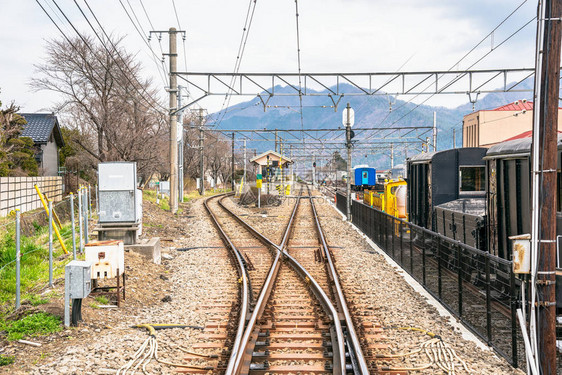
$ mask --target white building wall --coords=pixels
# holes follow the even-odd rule
[[[58,176],[58,149],[54,141],[51,141],[46,144],[41,146],[41,147],[43,153],[42,158],[42,163],[41,167],[43,171],[43,176]]]

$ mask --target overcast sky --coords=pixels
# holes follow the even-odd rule
[[[362,72],[395,71],[408,61],[402,71],[448,69],[515,9],[522,0],[310,0],[299,0],[301,56],[302,72]],[[31,92],[28,83],[34,74],[33,64],[41,62],[45,55],[45,40],[63,37],[34,0],[0,0],[0,91],[0,100],[5,104],[14,101],[26,112],[47,111],[58,99],[49,92]],[[233,70],[249,0],[175,0],[181,28],[187,31],[186,50],[188,67],[184,67],[183,46],[180,38],[179,70],[228,73]],[[240,72],[297,72],[295,0],[258,0]],[[164,85],[148,48],[129,20],[120,2],[133,8],[145,32],[151,29],[139,0],[87,0],[106,31],[126,37],[126,47],[144,63],[144,74],[152,77],[164,95]],[[532,67],[534,63],[535,22],[531,23],[474,68],[507,68]],[[463,70],[535,16],[537,3],[529,0],[483,44],[457,67]],[[142,0],[155,29],[160,30],[178,27],[171,0]],[[80,32],[91,31],[73,0],[55,0]],[[38,0],[49,12],[67,35],[76,35],[58,11],[53,0]],[[428,104],[454,105],[466,102],[466,97],[455,98],[434,97]],[[211,112],[220,109],[221,98],[205,100],[200,104]],[[157,41],[153,39],[150,44],[156,53],[161,54]],[[161,43],[167,51],[167,36]],[[84,0],[76,0],[86,10]]]

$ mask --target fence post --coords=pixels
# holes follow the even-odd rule
[[[84,233],[84,243],[88,245],[88,203],[87,198],[88,194],[87,189],[88,188],[84,187],[82,192],[83,194],[83,207],[84,211],[83,215]]]
[[[49,228],[49,287],[53,287],[53,223],[53,215],[52,202],[49,198],[48,202],[49,208],[49,224],[48,222]]]
[[[462,273],[463,267],[463,261],[462,250],[458,243],[454,245],[457,251],[458,276],[458,312],[460,317],[462,317],[463,307],[463,287],[462,283],[463,277]]]
[[[401,266],[404,267],[404,263],[403,256],[404,258],[403,243],[403,231],[402,221],[400,220],[398,220],[398,233],[400,240],[400,254]]]
[[[413,268],[413,237],[412,239],[413,234],[413,230],[412,225],[408,223],[407,226],[408,226],[410,235],[409,236],[409,241],[410,259],[410,266],[411,274],[414,275]]]
[[[485,255],[485,261],[486,283],[486,317],[487,331],[488,345],[492,345],[492,329],[491,320],[492,316],[491,309],[491,296],[490,273],[490,259],[488,255]]]
[[[511,298],[510,309],[511,313],[512,335],[512,359],[514,367],[518,367],[518,360],[517,345],[518,347],[517,338],[517,331],[518,333],[517,324],[516,311],[518,303],[517,291],[516,289],[515,274],[513,271],[512,267],[510,267],[510,290]]]
[[[441,237],[437,236],[437,248],[438,268],[438,293],[439,299],[442,299],[442,270],[441,249]]]
[[[92,216],[92,209],[91,192],[91,187],[92,186],[88,185],[88,200],[89,206],[88,204],[89,210],[89,217],[91,220]]]
[[[96,215],[98,218],[99,220],[99,197],[98,190],[98,186],[96,183],[95,188],[95,201]]]
[[[70,202],[71,222],[72,233],[73,253],[73,258],[75,261],[77,257],[76,250],[76,245],[75,241],[76,237],[75,228],[74,207],[74,196],[72,192],[70,194]]]
[[[83,217],[82,212],[83,214],[82,207],[82,199],[81,188],[79,188],[77,192],[78,200],[78,212],[79,218],[78,216],[79,236],[79,243],[80,241],[79,248],[81,254],[84,250],[83,245],[83,230],[82,223]]]
[[[396,261],[395,246],[395,236],[394,229],[395,225],[394,220],[392,217],[388,216],[386,216],[388,221],[390,222],[390,235],[392,250],[392,256]]]
[[[21,257],[20,234],[20,210],[16,208],[16,231],[15,235],[16,249],[16,310],[21,306],[21,299],[20,301],[21,293],[21,281],[20,277],[21,273]]]
[[[422,228],[422,277],[423,285],[426,286],[426,255],[425,236],[425,232]]]

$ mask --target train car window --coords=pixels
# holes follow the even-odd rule
[[[459,169],[460,192],[464,192],[485,191],[485,166],[461,166]]]

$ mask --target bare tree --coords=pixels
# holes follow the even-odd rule
[[[43,64],[36,65],[39,76],[31,81],[32,88],[36,90],[47,90],[61,94],[63,101],[57,104],[55,110],[62,113],[70,126],[79,129],[86,139],[78,138],[76,141],[86,152],[99,161],[136,161],[139,175],[149,178],[153,171],[164,167],[167,156],[166,141],[169,130],[166,121],[166,114],[159,110],[155,91],[150,80],[141,79],[141,65],[122,46],[122,38],[97,43],[93,37],[85,36],[82,38],[55,40],[49,42],[47,48],[47,58]]]

